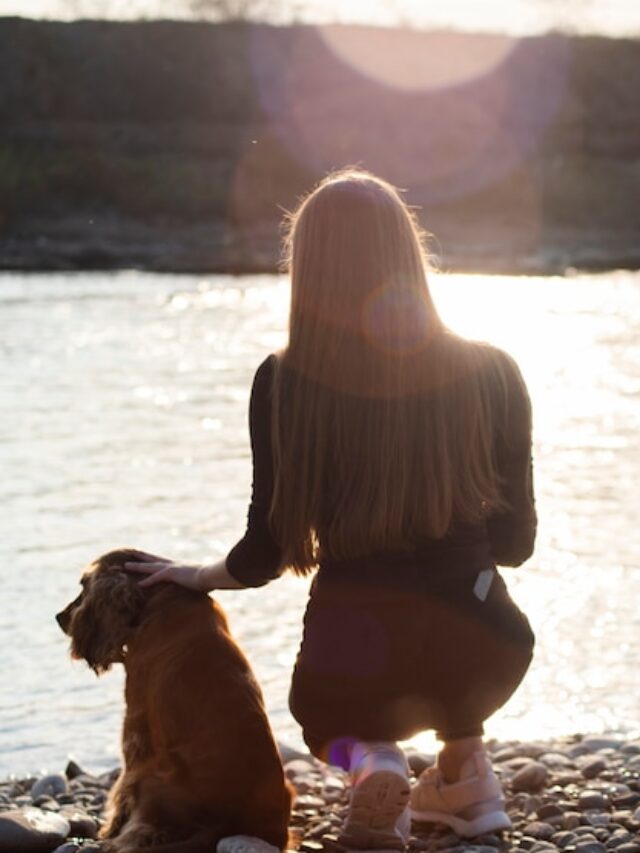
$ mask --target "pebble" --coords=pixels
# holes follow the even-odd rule
[[[576,853],[606,853],[606,848],[602,843],[597,841],[595,840],[581,840],[576,843],[575,848]]]
[[[622,739],[613,737],[592,736],[588,736],[582,739],[581,744],[583,747],[592,752],[608,749],[618,750],[622,747],[624,742]]]
[[[407,759],[410,769],[417,778],[427,767],[433,766],[435,760],[435,756],[416,752],[409,752],[407,755]]]
[[[564,813],[562,808],[555,803],[547,803],[540,806],[537,810],[537,815],[540,820],[544,820],[550,818],[562,816]]]
[[[594,790],[588,789],[582,792],[581,792],[578,798],[578,808],[583,811],[592,810],[596,810],[600,811],[605,810],[608,806],[608,800],[599,792]]]
[[[64,775],[56,774],[52,774],[43,777],[34,782],[30,792],[34,802],[42,796],[53,797],[67,792],[67,780]]]
[[[80,766],[72,760],[68,762],[65,770],[65,774],[66,778],[70,780],[83,773],[84,772]]]
[[[525,825],[523,832],[527,835],[531,836],[537,839],[548,840],[555,832],[554,827],[547,823],[539,821],[535,821]]]
[[[536,792],[542,789],[546,783],[549,775],[546,766],[536,761],[530,761],[514,774],[512,781],[512,786],[514,791]]]
[[[571,844],[575,844],[577,838],[576,834],[570,831],[565,830],[563,831],[555,832],[551,839],[555,846],[561,849]]]
[[[577,759],[576,763],[585,779],[592,779],[596,777],[607,768],[607,762],[600,756],[587,755]]]
[[[74,809],[65,808],[60,814],[69,822],[70,827],[69,834],[74,837],[84,838],[88,838],[92,839],[96,837],[98,830],[98,824],[94,818],[84,812]]]
[[[69,825],[67,821],[58,815],[32,807],[16,811],[3,812],[0,816],[0,853],[48,853],[56,846],[67,838],[69,831]]]

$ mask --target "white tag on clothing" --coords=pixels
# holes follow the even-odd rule
[[[494,569],[486,569],[479,572],[474,586],[473,591],[476,596],[480,601],[484,602],[486,599],[492,584],[494,576]]]

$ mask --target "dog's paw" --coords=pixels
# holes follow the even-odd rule
[[[227,837],[220,840],[217,845],[216,852],[219,853],[280,853],[279,849],[260,838],[242,835],[236,835]]]

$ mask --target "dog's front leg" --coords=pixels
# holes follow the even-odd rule
[[[123,771],[110,792],[106,807],[106,821],[99,833],[99,837],[103,839],[112,839],[119,835],[130,818],[134,805],[133,787],[127,778],[127,774]]]

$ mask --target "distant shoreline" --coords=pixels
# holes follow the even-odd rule
[[[425,228],[436,236],[431,246],[443,270],[543,275],[640,268],[640,40],[552,34],[520,38],[351,26],[328,28],[237,23],[76,21],[69,23],[0,18],[0,270],[102,270],[132,268],[161,272],[248,273],[277,271],[282,213],[330,169],[355,162],[404,187]]]
[[[273,248],[247,253],[239,249],[235,258],[230,258],[228,246],[218,252],[204,241],[192,254],[179,250],[173,255],[160,244],[149,243],[142,249],[129,250],[121,245],[110,245],[103,239],[97,239],[88,228],[86,233],[77,233],[72,240],[14,238],[0,241],[0,272],[114,272],[132,269],[160,274],[233,275],[278,274],[280,270],[277,251],[279,238],[274,237]],[[523,276],[563,276],[578,273],[601,273],[622,270],[636,271],[640,269],[640,244],[615,250],[610,247],[574,244],[551,247],[536,255],[514,257],[507,251],[493,254],[449,251],[433,258],[432,263],[437,272]],[[208,256],[205,261],[200,260],[204,254]],[[52,223],[52,231],[58,226]]]

